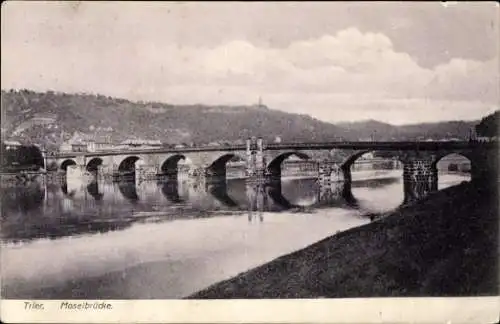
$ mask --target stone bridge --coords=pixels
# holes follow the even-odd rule
[[[56,164],[58,169],[74,176],[81,176],[86,173],[117,177],[125,175],[133,176],[135,180],[158,178],[164,176],[177,178],[181,173],[191,177],[212,178],[224,179],[231,165],[238,161],[242,167],[233,178],[280,178],[282,162],[292,156],[314,162],[320,183],[327,186],[332,182],[344,182],[348,192],[351,181],[351,165],[364,154],[370,152],[384,151],[402,164],[405,190],[419,192],[412,195],[421,196],[437,189],[437,164],[440,159],[450,154],[459,154],[471,160],[471,179],[491,179],[493,173],[496,180],[497,156],[497,142],[375,142],[285,143],[266,144],[260,139],[248,139],[245,145],[209,147],[191,147],[183,148],[118,151],[60,153],[47,157],[47,163]]]

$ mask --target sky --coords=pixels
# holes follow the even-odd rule
[[[3,2],[1,13],[1,89],[49,90],[76,93],[96,93],[135,100],[156,101],[176,104],[241,105],[257,104],[260,96],[267,107],[293,113],[306,114],[328,122],[354,121],[372,119],[398,124],[479,118],[499,108],[500,98],[499,71],[500,7],[494,2],[464,3],[442,2],[329,2],[232,2],[226,3],[140,2]]]

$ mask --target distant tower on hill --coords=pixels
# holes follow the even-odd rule
[[[477,133],[475,129],[475,127],[471,127],[469,131],[469,133],[468,140],[471,141],[476,141],[477,139]]]
[[[258,103],[258,108],[260,108],[264,107],[262,102],[262,98],[263,97],[259,96]]]

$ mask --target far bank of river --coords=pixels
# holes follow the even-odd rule
[[[334,235],[293,253],[283,256],[263,265],[211,286],[188,297],[193,299],[264,298],[392,297],[498,295],[498,196],[495,184],[490,186],[471,182],[444,189],[415,204],[404,207],[375,222]]]

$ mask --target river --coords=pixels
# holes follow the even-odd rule
[[[352,204],[342,198],[336,186],[327,190],[320,188],[314,179],[283,180],[279,183],[250,185],[241,180],[234,180],[221,184],[195,184],[187,182],[98,183],[42,181],[20,186],[2,186],[1,266],[3,298],[84,299],[146,299],[150,298],[173,299],[184,297],[221,280],[227,279],[249,269],[306,246],[338,232],[371,222],[365,215],[393,210],[403,202],[403,186],[400,171],[390,171],[386,177],[364,175],[357,178],[353,173],[352,193],[358,203]],[[466,176],[448,174],[440,178],[439,189],[467,180]]]

